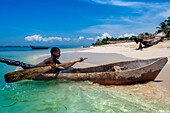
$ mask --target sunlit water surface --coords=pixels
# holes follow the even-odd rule
[[[164,113],[170,112],[170,103],[169,98],[170,96],[169,91],[164,89],[156,84],[157,83],[151,82],[146,84],[142,84],[123,86],[103,86],[96,84],[94,84],[88,81],[82,82],[76,82],[63,80],[47,81],[39,81],[25,80],[13,83],[6,84],[3,77],[5,73],[13,71],[16,67],[0,63],[0,113],[8,112],[13,113],[28,112],[26,113],[46,112],[44,113],[51,112],[57,113],[55,112],[62,113],[87,113],[91,112],[102,113],[122,113],[126,112],[131,113],[147,113],[154,112],[152,113],[161,112],[166,112]],[[50,54],[47,50],[43,51],[20,51],[4,52],[0,52],[0,57],[13,59],[17,60],[21,60],[27,62],[34,62],[27,56],[35,56],[35,54]],[[73,53],[71,54],[64,54],[70,57],[79,53]],[[121,57],[115,55],[118,59]]]

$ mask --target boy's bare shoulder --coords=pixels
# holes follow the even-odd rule
[[[47,62],[50,61],[51,58],[48,58],[43,61],[43,62]]]

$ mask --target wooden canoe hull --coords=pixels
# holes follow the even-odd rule
[[[163,38],[161,37],[156,37],[152,39],[143,39],[142,44],[146,46],[151,46],[156,44],[160,42],[160,40],[161,42]]]
[[[58,74],[50,73],[45,73],[35,77],[34,77],[30,79],[37,80],[47,80],[64,79],[76,81],[86,81],[86,80],[105,85],[112,85],[116,84],[119,85],[130,84],[141,83],[150,81],[154,81],[154,80],[157,76],[161,70],[165,65],[167,63],[168,59],[167,57],[160,57],[162,58],[157,58],[145,60],[138,60],[130,61],[120,62],[109,64],[93,67],[85,68],[81,68],[77,69],[82,73],[62,73]],[[104,71],[114,66],[126,66],[129,68],[126,70],[124,70],[116,72]]]
[[[34,49],[47,49],[51,47],[43,46],[34,46],[30,45],[31,48]]]

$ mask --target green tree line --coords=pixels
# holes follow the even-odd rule
[[[158,29],[156,33],[159,33],[163,31],[164,32],[167,34],[166,37],[170,37],[170,17],[167,17],[167,19],[160,23],[158,27],[156,28]]]
[[[94,44],[93,42],[92,45],[101,45],[108,44],[108,41],[120,41],[127,40],[125,41],[130,40],[134,40],[132,39],[136,38],[136,36],[132,36],[130,37],[116,38],[111,37],[113,38],[109,38],[107,37],[102,39],[101,42],[98,38],[97,40]],[[158,27],[155,28],[159,29],[154,33],[159,33],[163,31],[164,32],[167,34],[166,37],[170,37],[170,17],[167,17],[167,19],[160,23]],[[151,35],[147,32],[143,34],[142,32],[140,35]]]

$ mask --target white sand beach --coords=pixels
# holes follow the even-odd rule
[[[136,59],[146,59],[160,57],[168,57],[168,61],[164,68],[162,70],[159,74],[156,80],[161,80],[162,82],[157,83],[163,86],[168,89],[170,89],[170,75],[169,77],[170,69],[170,41],[163,41],[165,42],[161,42],[156,45],[152,46],[153,47],[143,48],[142,52],[141,50],[135,50],[137,49],[139,45],[134,42],[124,43],[112,44],[99,46],[95,47],[91,47],[88,49],[80,51],[79,52],[97,53],[115,53],[123,55],[127,57],[133,58]],[[102,57],[101,61],[103,59]]]
[[[143,51],[137,50],[138,46],[135,42],[123,43],[104,45],[100,46],[73,50],[74,49],[65,50],[61,50],[62,54],[60,58],[61,63],[62,62],[67,62],[82,57],[88,57],[88,59],[80,63],[76,63],[73,67],[79,67],[77,68],[85,67],[89,67],[98,65],[111,63],[115,62],[132,60],[139,59],[145,59],[161,57],[168,57],[168,61],[169,60],[170,60],[170,41],[163,41],[165,42],[161,42],[158,44],[148,48],[143,48]],[[170,75],[169,77],[170,69],[170,61],[167,62],[167,63],[159,74],[155,81],[160,81],[158,82],[149,82],[144,84],[126,85],[121,85],[101,86],[102,87],[106,87],[112,89],[112,88],[117,89],[123,91],[129,95],[134,95],[142,97],[148,100],[152,100],[158,102],[158,103],[169,104],[170,102]],[[50,57],[50,54],[44,54],[42,55],[37,56],[32,56],[32,58],[28,58],[36,62],[33,63],[36,63],[40,62],[48,57]]]
[[[62,53],[60,60],[60,61],[65,62],[67,62],[73,60],[77,58],[84,57],[88,57],[88,59],[83,62],[75,64],[73,67],[88,67],[93,66],[110,63],[113,62],[123,61],[139,59],[147,59],[161,57],[168,57],[168,61],[167,63],[159,74],[156,79],[156,81],[161,81],[156,83],[158,84],[169,90],[170,90],[170,75],[169,77],[170,69],[170,41],[165,41],[152,46],[147,48],[143,48],[143,50],[135,50],[137,49],[139,45],[134,42],[123,43],[113,44],[98,46],[95,47],[91,46],[90,48],[78,49],[72,49],[64,51],[61,51]],[[44,54],[42,55],[37,56],[32,56],[32,58],[28,58],[33,60],[34,61],[29,61],[35,63],[41,62],[44,59],[51,56],[49,55],[51,54]]]

